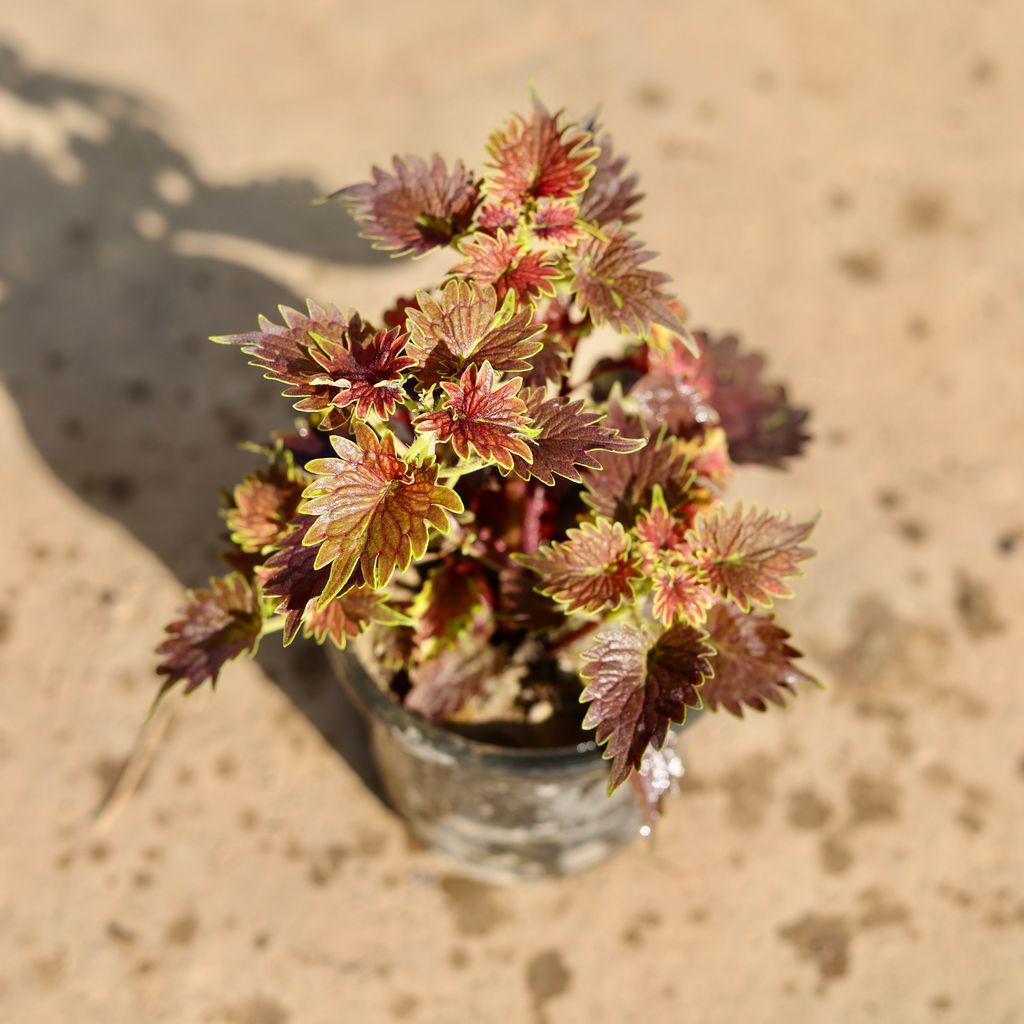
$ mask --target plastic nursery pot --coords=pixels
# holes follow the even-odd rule
[[[607,797],[609,765],[594,742],[549,749],[516,749],[468,739],[409,712],[380,689],[350,649],[344,653],[330,649],[331,662],[342,685],[366,717],[376,767],[388,799],[418,838],[455,860],[463,872],[489,881],[510,881],[569,873],[594,865],[639,836],[644,817],[637,796],[629,784]]]

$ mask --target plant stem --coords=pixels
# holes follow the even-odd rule
[[[96,833],[102,835],[109,831],[115,819],[137,790],[154,759],[175,713],[165,705],[161,705],[142,723],[131,751],[123,761],[115,781],[104,797],[94,815],[93,828]]]
[[[539,546],[541,535],[541,523],[545,507],[546,499],[545,485],[537,481],[533,481],[528,485],[525,499],[523,503],[522,516],[521,548],[526,553],[531,554],[535,552]]]
[[[505,496],[507,504],[505,539],[510,551],[525,550],[522,542],[524,526],[524,506],[526,491],[526,482],[517,477],[509,477],[504,486]]]
[[[472,458],[453,467],[447,468],[440,474],[439,481],[446,485],[464,475],[486,468],[489,464],[478,458]]]
[[[425,453],[432,454],[434,441],[434,435],[427,433],[419,433],[413,442],[406,450],[403,454],[403,458],[407,460],[417,459]]]
[[[588,621],[565,634],[549,645],[549,652],[552,654],[557,654],[563,651],[581,639],[587,636],[602,625],[602,621]]]
[[[269,618],[264,619],[261,627],[260,634],[261,637],[283,630],[286,622],[286,616],[282,615],[276,615]]]

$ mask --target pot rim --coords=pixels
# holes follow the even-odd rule
[[[606,761],[602,750],[593,739],[572,745],[546,748],[511,747],[470,738],[451,731],[420,715],[410,712],[381,689],[366,671],[358,654],[350,647],[343,651],[328,647],[328,656],[341,683],[363,713],[405,733],[419,734],[431,747],[460,761],[472,761],[497,768],[512,768],[537,772],[563,773],[567,770],[593,770]]]

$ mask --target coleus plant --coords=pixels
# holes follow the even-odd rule
[[[632,776],[654,808],[669,777],[658,757],[671,731],[692,709],[765,710],[811,680],[770,609],[812,552],[804,545],[814,523],[724,502],[723,489],[736,463],[780,466],[804,444],[806,412],[789,405],[784,387],[764,379],[762,357],[743,351],[735,338],[691,332],[662,272],[630,226],[639,219],[637,180],[592,119],[573,124],[536,102],[529,116],[514,116],[490,136],[483,177],[441,159],[395,158],[391,170],[373,169],[371,180],[336,192],[375,248],[414,256],[452,248],[455,260],[442,281],[394,304],[375,324],[332,305],[280,310],[280,323],[261,317],[256,331],[212,339],[239,348],[302,414],[295,431],[254,447],[265,462],[225,496],[230,573],[193,592],[160,648],[161,696],[181,682],[186,693],[216,680],[228,660],[254,652],[264,634],[280,630],[287,645],[299,635],[340,647],[371,629],[379,678],[409,709],[458,729],[486,717],[499,681],[515,683],[502,711],[537,723],[555,710],[606,747],[612,791]],[[588,338],[599,327],[619,336],[614,354],[594,363]]]

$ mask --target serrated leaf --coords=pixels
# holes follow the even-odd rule
[[[809,411],[790,405],[784,385],[764,380],[764,360],[758,353],[744,353],[737,338],[729,335],[718,339],[699,332],[695,336],[701,348],[701,355],[694,372],[694,383],[705,391],[708,401],[717,412],[727,437],[730,456],[735,463],[754,463],[781,469],[785,458],[799,454],[810,436],[805,429]]]
[[[644,196],[637,191],[638,177],[635,173],[625,174],[627,158],[614,156],[611,137],[605,133],[599,140],[600,152],[595,165],[595,173],[580,201],[580,217],[603,226],[617,222],[625,224],[638,220],[640,216],[633,208]]]
[[[721,488],[733,473],[733,465],[729,456],[728,444],[724,430],[720,427],[711,427],[701,434],[682,443],[681,448],[686,454],[691,466],[699,479],[716,488]]]
[[[405,330],[408,312],[419,308],[417,297],[400,296],[382,313],[381,321],[386,329],[397,328]]]
[[[313,421],[314,417],[302,417],[294,420],[294,429],[290,431],[275,431],[271,433],[271,441],[291,454],[298,466],[303,466],[312,459],[329,455],[332,451],[329,440],[324,431],[320,430]]]
[[[476,559],[454,556],[430,569],[422,588],[413,601],[410,613],[415,622],[417,644],[422,648],[434,642],[442,646],[451,646],[477,616],[483,613],[489,613],[494,603],[494,597],[481,563]]]
[[[231,491],[231,504],[223,513],[231,540],[246,554],[257,554],[277,544],[287,533],[301,496],[303,480],[289,451],[281,448],[271,454],[270,465],[248,476]]]
[[[655,483],[653,491],[650,507],[643,510],[637,517],[633,529],[639,542],[639,547],[646,568],[651,568],[663,559],[665,554],[681,554],[690,551],[685,542],[688,525],[685,521],[674,515],[668,508],[662,487]]]
[[[652,431],[639,415],[632,412],[625,407],[624,398],[620,381],[615,380],[607,394],[606,402],[607,414],[607,424],[617,430],[625,437],[649,439],[652,435]]]
[[[571,296],[566,294],[547,299],[540,303],[535,314],[535,319],[546,326],[546,335],[559,335],[573,351],[581,339],[592,330],[592,326],[585,319],[581,320],[576,314]]]
[[[407,671],[412,665],[416,651],[415,634],[412,626],[397,625],[399,626],[373,627],[370,637],[370,648],[380,670],[390,676]],[[402,611],[408,611],[407,605]]]
[[[296,516],[290,531],[279,543],[279,547],[256,572],[264,597],[272,599],[272,608],[277,613],[285,613],[283,641],[286,647],[295,639],[302,625],[307,608],[315,607],[327,584],[330,574],[328,569],[315,567],[317,548],[304,545],[305,535],[314,521],[312,517]]]
[[[499,599],[497,613],[500,622],[510,630],[523,630],[535,633],[552,629],[565,623],[565,612],[552,599],[541,594],[535,589],[536,575],[526,567],[510,562],[501,569],[499,576]]]
[[[319,569],[330,565],[330,577],[320,599],[321,606],[342,590],[358,565],[363,579],[377,589],[386,585],[396,571],[403,571],[426,551],[430,527],[446,534],[451,526],[446,512],[460,513],[464,506],[455,491],[436,484],[438,468],[431,459],[420,463],[408,463],[396,455],[394,435],[386,431],[380,439],[369,427],[356,423],[354,441],[333,435],[331,441],[338,457],[315,460],[305,468],[320,478],[307,486],[299,513],[316,517],[302,543],[319,548],[314,565]]]
[[[530,369],[522,373],[524,387],[531,389],[539,389],[543,391],[548,383],[560,384],[569,374],[573,352],[561,335],[545,334],[543,338],[543,348],[530,359]]]
[[[328,638],[340,649],[344,649],[349,641],[363,634],[371,625],[396,626],[409,624],[408,618],[389,605],[386,594],[363,585],[352,588],[333,598],[320,608],[314,599],[307,604],[302,616],[303,635],[307,638],[311,636],[321,645]]]
[[[529,389],[524,395],[529,417],[538,434],[527,441],[533,461],[517,455],[513,458],[513,471],[524,480],[535,479],[552,486],[556,475],[577,483],[583,479],[578,468],[600,469],[604,463],[592,453],[605,453],[603,458],[613,459],[618,455],[637,451],[646,442],[638,439],[624,438],[601,422],[603,415],[586,408],[584,401],[559,396],[548,399],[542,389]]]
[[[313,380],[313,384],[328,384],[337,389],[331,404],[340,408],[352,407],[356,418],[365,419],[371,412],[384,422],[393,415],[397,406],[405,401],[406,395],[403,386],[404,372],[415,365],[415,359],[401,354],[406,345],[407,337],[399,328],[379,331],[363,339],[348,339],[347,346],[313,334],[318,346],[311,350],[312,357],[322,368],[320,376]]]
[[[555,294],[554,282],[564,276],[548,251],[533,251],[514,241],[504,230],[500,229],[494,234],[476,233],[463,240],[458,247],[465,259],[450,269],[452,273],[474,281],[493,285],[500,301],[512,290],[522,299]]]
[[[238,547],[233,545],[219,552],[219,556],[231,571],[238,573],[251,583],[255,580],[257,571],[261,566],[266,556],[265,554],[250,553],[244,552]]]
[[[786,695],[795,693],[798,684],[818,685],[816,680],[793,664],[794,659],[802,657],[801,653],[788,643],[790,633],[774,623],[772,614],[744,612],[725,602],[719,602],[710,610],[706,626],[710,640],[717,652],[713,662],[715,675],[706,681],[701,691],[703,702],[712,711],[722,707],[741,718],[744,706],[764,712],[770,703],[785,705]]]
[[[547,299],[538,306],[535,315],[536,322],[544,325],[546,329],[541,338],[544,347],[530,359],[531,368],[523,373],[524,387],[542,387],[550,382],[561,384],[570,373],[570,364],[575,348],[588,329],[586,324],[577,322],[570,316],[571,296],[566,295]]]
[[[579,210],[576,201],[572,199],[552,199],[546,198],[538,201],[532,213],[530,221],[530,233],[540,244],[561,248],[573,246],[586,234],[579,223]]]
[[[493,287],[455,280],[450,280],[436,297],[426,292],[418,293],[416,306],[407,311],[410,334],[409,352],[423,367],[437,362],[438,372],[447,375],[461,368],[466,359],[472,354],[494,325],[498,311],[498,301]]]
[[[188,590],[186,604],[182,611],[183,617],[167,627],[168,638],[159,645],[156,651],[164,657],[157,669],[158,674],[166,677],[157,696],[158,701],[179,682],[185,682],[184,693],[189,694],[208,680],[215,687],[220,672],[224,665],[238,656],[255,652],[261,635],[262,619],[258,597],[248,582],[239,574],[233,573],[224,577],[211,579],[210,590]]]
[[[702,574],[691,565],[683,564],[666,564],[654,569],[651,588],[653,616],[664,626],[683,621],[695,626],[702,625],[713,602],[713,596]]]
[[[518,554],[514,560],[538,573],[540,580],[536,588],[538,592],[552,598],[568,612],[592,613],[615,610],[625,601],[633,601],[641,574],[630,553],[631,539],[621,524],[603,518],[568,530],[566,541],[542,545],[534,555]]]
[[[654,325],[639,346],[630,346],[631,361],[640,376],[647,373],[677,377],[688,383],[695,383],[697,376],[697,361],[701,352],[695,333],[692,340],[697,347],[685,345],[678,335],[659,325]],[[672,306],[682,319],[686,312],[679,303],[673,301]],[[706,393],[706,388],[702,382],[697,385]]]
[[[741,503],[730,510],[721,508],[698,518],[687,539],[692,549],[692,561],[703,570],[713,591],[746,611],[753,603],[769,606],[775,598],[790,597],[792,592],[785,580],[802,574],[799,563],[815,554],[813,549],[800,546],[812,530],[816,520],[793,524],[788,514],[754,510],[746,511]]]
[[[477,216],[477,226],[480,231],[489,234],[496,234],[500,229],[513,235],[518,229],[522,212],[522,207],[514,203],[488,203],[481,207]]]
[[[691,437],[697,432],[712,428],[719,422],[718,412],[711,404],[705,392],[678,375],[665,373],[648,373],[641,377],[629,390],[629,399],[647,422],[653,425],[665,425],[671,434],[683,437]]]
[[[524,439],[524,432],[531,426],[526,404],[518,395],[523,381],[517,377],[503,383],[498,382],[490,363],[484,362],[481,367],[468,366],[458,382],[442,382],[441,386],[446,396],[438,410],[418,417],[414,422],[417,431],[423,433],[435,432],[442,443],[450,441],[459,459],[469,459],[472,449],[485,461],[492,462],[506,471],[512,468],[514,457],[529,461],[532,457],[530,448]]]
[[[435,154],[429,164],[418,157],[393,158],[393,174],[374,166],[371,181],[342,189],[330,196],[341,200],[362,229],[362,236],[370,240],[376,249],[394,251],[396,255],[422,255],[438,247],[447,245],[469,226],[478,200],[478,189],[474,178],[458,160],[450,172],[441,158]]]
[[[574,276],[573,289],[580,308],[589,313],[596,324],[607,322],[618,331],[646,334],[652,324],[661,324],[684,339],[690,338],[687,328],[670,304],[671,296],[663,287],[669,280],[668,275],[648,268],[644,265],[656,255],[644,250],[641,243],[629,232],[620,226],[607,228],[604,239],[588,235],[569,253],[570,265]]]
[[[456,648],[442,648],[434,656],[410,669],[409,678],[412,685],[404,700],[404,706],[409,710],[436,721],[443,720],[457,714],[469,700],[481,693],[501,669],[501,654],[494,646],[474,640],[469,640]]]
[[[627,779],[632,769],[639,769],[647,747],[662,749],[671,723],[684,721],[687,708],[700,708],[699,686],[711,675],[710,656],[714,654],[703,632],[681,623],[665,631],[654,643],[640,630],[624,625],[601,633],[584,653],[581,678],[587,683],[580,700],[589,703],[583,726],[596,729],[597,743],[608,743],[603,755],[612,761],[608,791],[613,791]]]
[[[258,331],[212,338],[216,343],[236,345],[251,358],[250,363],[264,371],[264,377],[287,385],[282,395],[295,400],[294,409],[311,414],[321,414],[326,418],[320,425],[324,431],[348,425],[349,412],[344,412],[334,403],[340,388],[325,381],[324,352],[344,352],[353,344],[360,345],[373,335],[373,329],[356,314],[346,317],[334,305],[324,308],[309,300],[307,314],[282,306],[280,312],[285,322],[283,326],[260,316]]]
[[[490,161],[486,167],[484,190],[493,201],[517,203],[546,197],[564,198],[576,195],[585,189],[593,173],[593,164],[600,151],[593,145],[590,133],[577,126],[561,127],[559,114],[552,115],[536,100],[529,120],[517,114],[501,128],[494,131],[486,145]]]
[[[422,291],[417,298],[418,308],[407,311],[410,339],[407,352],[416,362],[416,376],[427,386],[459,375],[468,366],[489,362],[494,370],[503,373],[521,373],[530,370],[529,359],[544,345],[539,337],[545,327],[535,322],[530,309],[516,308],[511,298],[499,309],[497,293],[492,285],[451,279],[436,297]]]
[[[597,513],[630,526],[641,511],[650,507],[657,486],[661,487],[669,510],[674,512],[683,506],[690,495],[695,476],[688,465],[686,457],[672,438],[658,436],[646,439],[643,447],[631,452],[598,456],[601,468],[584,473],[585,492],[582,500]]]

